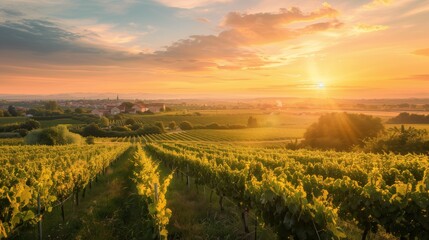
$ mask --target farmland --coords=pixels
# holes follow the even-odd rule
[[[0,138],[1,166],[1,191],[0,199],[2,203],[0,236],[15,239],[37,239],[42,233],[42,239],[62,238],[117,239],[127,238],[190,239],[199,235],[206,239],[357,239],[394,239],[407,238],[424,239],[427,235],[427,217],[429,160],[426,155],[371,154],[354,151],[343,152],[297,149],[308,127],[319,120],[320,112],[300,113],[282,111],[262,113],[256,110],[217,110],[182,116],[178,112],[147,115],[129,114],[118,120],[110,120],[111,127],[130,127],[128,119],[134,119],[139,126],[154,125],[160,122],[166,127],[171,122],[189,121],[195,129],[186,130],[165,128],[163,133],[136,135],[121,137],[95,137],[92,143],[80,145],[50,146],[27,146],[23,138]],[[40,120],[42,130],[54,126],[80,127],[86,124],[72,118]],[[235,129],[206,129],[213,122],[219,128],[226,126],[245,126]],[[259,127],[246,127],[250,115],[257,120]],[[23,118],[11,118],[3,124],[27,121]],[[405,124],[419,129],[429,129],[426,124]],[[401,129],[401,125],[384,123],[385,128],[396,127]],[[383,122],[390,118],[385,114]]]

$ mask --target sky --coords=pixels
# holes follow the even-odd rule
[[[429,0],[333,0],[329,1],[307,0],[94,0],[0,0],[0,94],[102,93],[107,92],[122,94],[140,93],[187,97],[197,96],[220,97],[288,97],[360,98],[429,98]]]

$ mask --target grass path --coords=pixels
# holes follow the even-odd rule
[[[175,174],[171,182],[167,192],[167,205],[172,211],[172,216],[168,225],[169,239],[208,239],[219,239],[226,240],[253,239],[254,235],[254,224],[255,222],[253,218],[248,218],[249,224],[251,231],[247,236],[244,232],[243,224],[241,220],[241,213],[236,205],[226,199],[223,200],[224,211],[220,211],[219,200],[219,196],[213,191],[210,202],[211,189],[200,185],[197,189],[193,178],[190,178],[190,187],[188,188],[186,184],[186,177],[179,174]],[[275,240],[277,238],[270,230],[262,228],[258,223],[258,239],[271,239]],[[160,164],[161,177],[170,174],[171,170],[166,167],[162,164]]]

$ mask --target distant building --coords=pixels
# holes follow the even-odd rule
[[[106,114],[106,110],[95,109],[91,111],[91,114],[96,115],[100,117],[101,117]]]
[[[114,107],[110,109],[110,114],[112,115],[116,115],[122,112],[124,112],[118,107]]]
[[[165,110],[166,109],[165,104],[161,103],[153,103],[149,104],[137,103],[132,106],[131,110],[128,111],[128,113],[136,114],[137,113],[150,111],[154,113],[158,113]],[[126,112],[126,110],[125,106],[117,105],[102,105],[101,108],[97,108],[91,111],[91,114],[96,115],[100,117],[106,115],[115,115]]]
[[[165,104],[161,103],[150,103],[152,104],[148,104],[145,106],[149,109],[148,110],[154,113],[159,113],[157,112],[165,111]]]
[[[145,112],[149,110],[149,109],[146,105],[142,104],[135,104],[132,108],[131,113]]]

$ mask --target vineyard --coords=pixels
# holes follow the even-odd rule
[[[276,230],[281,240],[292,236],[298,239],[340,239],[346,237],[344,231],[337,227],[338,220],[354,222],[362,231],[362,239],[365,239],[369,231],[376,232],[381,226],[388,232],[401,238],[426,239],[429,234],[429,222],[427,210],[429,206],[429,184],[428,157],[411,155],[404,156],[343,153],[332,152],[279,150],[275,152],[263,149],[238,148],[226,145],[226,146],[199,144],[194,145],[167,143],[159,144],[153,143],[146,146],[147,151],[153,156],[173,168],[177,168],[194,177],[197,184],[206,185],[216,190],[218,194],[235,200],[241,207],[244,213],[253,208],[264,221]]]
[[[266,129],[250,130],[246,129],[242,130],[202,130],[182,131],[172,132],[161,134],[153,134],[138,136],[126,137],[113,139],[113,141],[123,142],[142,143],[162,141],[165,142],[188,141],[195,142],[229,142],[233,141],[248,142],[271,141],[283,142],[286,141],[295,140],[298,135],[291,133],[287,137],[286,131],[291,131],[278,128],[274,128],[272,129]]]
[[[250,147],[236,144],[233,138],[227,138],[223,135],[199,135],[191,131],[113,139],[101,138],[96,145],[43,146],[7,145],[1,146],[0,191],[1,213],[0,237],[10,237],[23,228],[34,226],[42,230],[42,219],[46,219],[54,208],[59,208],[64,222],[64,203],[71,198],[78,206],[79,199],[120,155],[129,152],[125,161],[130,163],[132,186],[136,191],[137,204],[144,206],[145,212],[137,217],[146,223],[148,238],[159,239],[176,239],[178,232],[170,232],[172,216],[182,215],[187,210],[170,205],[172,190],[176,194],[189,194],[191,182],[195,190],[201,194],[209,194],[210,210],[213,192],[218,199],[220,213],[225,212],[225,205],[231,203],[240,216],[242,239],[264,239],[257,235],[268,228],[281,239],[349,239],[352,234],[342,227],[345,223],[358,230],[361,240],[380,231],[401,239],[426,239],[429,235],[429,157],[421,155],[366,154],[328,151],[294,150],[274,148]],[[171,189],[170,182],[178,180],[179,176],[186,178],[186,192]]]
[[[86,191],[87,186],[91,187],[92,182],[97,180],[97,176],[102,172],[128,148],[127,144],[120,145],[92,146],[60,146],[56,147],[46,146],[0,146],[0,161],[1,165],[0,172],[0,203],[0,238],[9,236],[17,228],[28,223],[34,224],[40,222],[44,213],[52,211],[52,207],[61,207],[64,217],[63,203],[72,196],[76,197],[75,202],[79,204],[79,192]]]

